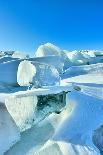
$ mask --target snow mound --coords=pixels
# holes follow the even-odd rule
[[[32,64],[30,64],[32,63],[26,60],[25,60],[21,62],[18,67],[17,76],[17,81],[20,86],[29,86],[31,82],[32,84],[33,81],[33,77],[35,76],[36,72],[36,67]]]
[[[60,56],[61,52],[61,50],[56,46],[50,43],[46,43],[46,44],[39,46],[39,47],[36,52],[35,55],[37,57],[50,56]]]
[[[25,59],[29,57],[29,56],[24,53],[17,51],[15,51],[12,56],[12,58],[16,58]]]

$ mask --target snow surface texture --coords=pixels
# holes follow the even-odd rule
[[[0,128],[0,155],[4,154],[5,155],[98,155],[103,154],[103,83],[103,51],[87,50],[83,51],[74,51],[70,52],[65,50],[62,50],[54,45],[49,43],[41,45],[35,53],[35,57],[31,58],[25,57],[13,51],[0,52],[0,119],[1,123]],[[19,140],[18,144],[16,142]]]

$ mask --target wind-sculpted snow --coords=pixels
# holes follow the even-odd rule
[[[46,43],[46,44],[39,46],[39,47],[36,52],[35,54],[36,56],[37,57],[50,56],[50,55],[55,56],[60,56],[61,54],[61,49],[58,47],[50,43]]]
[[[35,53],[35,57],[29,58],[29,56],[16,51],[4,51],[0,52],[0,155],[22,155],[98,155],[103,154],[103,133],[102,129],[103,121],[103,57],[103,51],[88,50],[74,51],[69,51],[61,49],[53,44],[47,43],[39,47]]]

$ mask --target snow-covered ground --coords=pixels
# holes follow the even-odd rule
[[[70,51],[63,50],[49,43],[39,46],[35,54],[35,56],[30,59],[28,55],[25,55],[20,52],[11,51],[1,52],[0,55],[0,155],[69,155],[98,155],[103,154],[103,85],[103,51],[88,50],[82,51]]]

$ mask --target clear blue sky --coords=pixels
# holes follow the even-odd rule
[[[0,50],[18,50],[26,52],[30,52],[33,53],[37,48],[41,44],[48,42],[54,43],[56,45],[64,49],[72,50],[77,49],[103,49],[103,0],[0,0]]]

